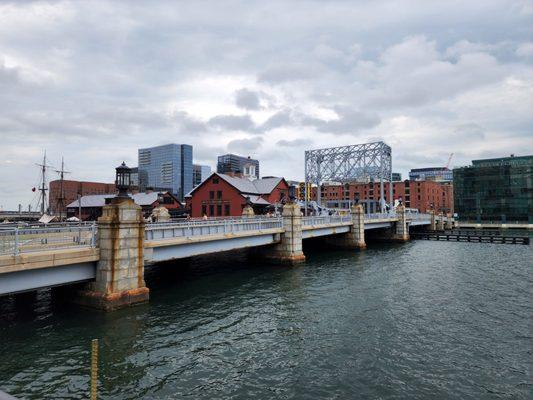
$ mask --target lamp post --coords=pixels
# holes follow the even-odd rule
[[[117,188],[119,191],[117,197],[123,199],[129,199],[128,191],[130,187],[131,183],[131,169],[123,161],[120,166],[116,167],[116,179],[115,183]]]

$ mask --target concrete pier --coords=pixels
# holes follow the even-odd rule
[[[325,238],[327,243],[336,247],[347,249],[365,249],[366,247],[364,228],[364,210],[362,205],[358,204],[353,204],[350,210],[350,213],[352,221],[352,225],[349,232],[344,234]]]
[[[275,245],[273,248],[266,249],[266,258],[279,263],[293,265],[305,261],[305,256],[302,249],[302,218],[299,205],[294,203],[284,204],[282,213],[284,233],[281,234],[280,243]]]
[[[436,218],[435,213],[432,209],[430,212],[430,230],[434,231],[435,229],[436,231]]]
[[[398,220],[395,224],[394,228],[394,232],[392,236],[392,240],[402,242],[409,241],[409,229],[406,218],[405,207],[401,204],[396,208],[396,212]]]
[[[438,218],[436,222],[436,230],[444,230],[444,217],[443,213],[439,213]]]
[[[98,246],[100,250],[100,257],[96,267],[96,277],[95,282],[90,283],[86,289],[79,292],[76,301],[83,305],[105,310],[111,310],[128,306],[133,304],[147,301],[149,297],[149,289],[145,286],[144,275],[144,222],[142,217],[141,208],[130,199],[114,198],[113,203],[103,207],[103,214],[98,221]]]

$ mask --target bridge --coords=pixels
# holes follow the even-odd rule
[[[148,290],[144,283],[144,266],[162,262],[224,251],[253,248],[272,261],[292,265],[305,259],[302,249],[303,240],[322,237],[335,246],[354,249],[366,248],[365,231],[379,230],[386,240],[409,241],[409,229],[414,226],[435,225],[438,221],[433,214],[409,214],[402,207],[392,214],[364,214],[361,205],[355,206],[346,215],[302,216],[299,207],[294,204],[285,205],[281,217],[270,217],[246,215],[236,218],[154,223],[145,224],[140,216],[140,212],[133,203],[127,202],[104,207],[104,215],[97,224],[44,228],[18,228],[0,231],[0,295],[9,294],[81,282],[89,282],[87,289],[79,296],[81,303],[99,308],[112,309],[148,299]]]

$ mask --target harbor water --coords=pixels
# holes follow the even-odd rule
[[[531,246],[421,241],[414,241],[399,245],[376,244],[363,251],[342,251],[306,247],[307,262],[297,267],[274,266],[237,254],[221,255],[161,265],[146,272],[150,294],[150,303],[110,313],[95,312],[73,306],[46,290],[35,294],[0,299],[0,389],[22,399],[88,399],[91,339],[100,339],[99,399],[532,399],[531,369],[533,342],[532,315],[533,251]]]

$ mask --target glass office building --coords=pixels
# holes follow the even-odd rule
[[[512,156],[504,158],[476,160],[472,161],[472,166],[454,169],[454,207],[459,219],[465,221],[513,223],[514,222],[526,222],[533,223],[533,156],[516,157]]]
[[[138,150],[138,164],[140,185],[142,189],[151,188],[165,188],[169,190],[182,201],[185,195],[192,190],[193,180],[193,166],[192,162],[193,156],[193,151],[192,146],[184,144],[170,144],[148,148]]]
[[[203,165],[193,164],[193,188],[197,186],[211,175],[211,167],[209,166]]]
[[[260,175],[259,166],[259,161],[248,157],[244,157],[233,154],[225,154],[227,155],[218,156],[217,165],[217,173],[226,173],[230,172],[237,173],[235,172],[245,173],[245,168],[247,165],[251,165],[255,167],[255,171],[254,175],[258,180]]]

